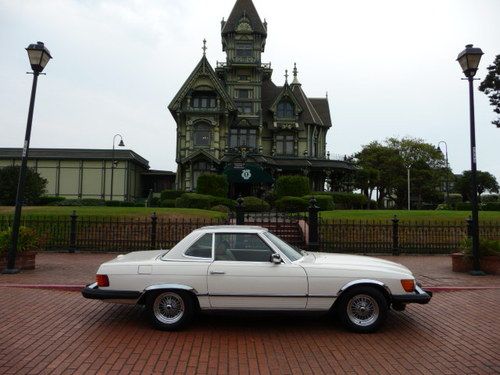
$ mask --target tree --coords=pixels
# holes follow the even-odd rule
[[[443,155],[436,147],[417,138],[406,137],[401,139],[393,138],[386,139],[383,144],[375,141],[363,147],[362,151],[354,155],[359,169],[355,178],[355,187],[359,189],[371,200],[373,190],[378,191],[376,199],[380,206],[384,199],[391,199],[400,207],[404,207],[407,200],[407,168],[411,168],[412,194],[416,199],[419,208],[425,202],[437,203],[442,198],[438,192],[442,182],[450,171],[446,169]]]
[[[490,104],[494,107],[493,111],[499,115],[499,117],[491,122],[498,127],[500,127],[500,55],[497,55],[492,65],[488,66],[488,73],[484,79],[479,86],[479,90],[485,93],[489,98]]]
[[[8,167],[0,168],[0,203],[8,205],[14,205],[16,197],[20,168],[19,166],[10,166]],[[24,194],[24,203],[31,204],[35,203],[45,192],[47,180],[43,178],[33,169],[27,167]]]
[[[479,197],[486,191],[498,193],[499,191],[499,185],[495,177],[491,173],[483,171],[477,171],[477,189]],[[467,170],[462,173],[456,180],[454,189],[457,193],[461,194],[464,201],[470,201],[471,193],[471,171]]]

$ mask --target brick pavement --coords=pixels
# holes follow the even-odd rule
[[[375,334],[361,335],[348,332],[338,323],[328,318],[315,318],[291,315],[283,316],[201,316],[185,331],[172,333],[153,330],[146,321],[141,307],[115,305],[84,299],[79,293],[48,290],[1,287],[0,292],[0,374],[77,373],[121,373],[264,374],[372,374],[376,373],[445,374],[500,374],[500,323],[498,316],[500,289],[436,293],[429,305],[410,305],[405,312],[391,312],[385,326]],[[44,253],[39,255],[36,270],[13,275],[0,275],[0,284],[81,284],[92,281],[98,265],[117,254],[66,254]],[[426,286],[500,285],[500,276],[477,277],[452,273],[449,256],[383,256],[409,266]]]

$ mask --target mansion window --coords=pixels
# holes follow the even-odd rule
[[[215,93],[196,93],[192,95],[191,102],[191,107],[199,109],[208,108],[215,108],[216,106],[216,97]]]
[[[237,89],[236,92],[236,98],[241,99],[250,99],[251,97],[251,90],[249,89]]]
[[[294,117],[294,108],[292,103],[288,101],[282,101],[278,104],[277,109],[277,117],[280,118],[290,118]]]
[[[195,147],[209,147],[210,145],[210,126],[206,123],[201,123],[197,125],[196,125],[194,129],[193,138]]]
[[[198,162],[192,164],[192,185],[193,189],[196,189],[197,185],[198,178],[203,174],[210,173],[210,163],[209,163],[205,161],[198,161]]]
[[[251,57],[252,55],[253,43],[251,42],[238,42],[236,45],[236,56],[239,57]]]
[[[239,112],[243,114],[249,114],[253,113],[253,103],[249,102],[237,102],[236,105]]]
[[[244,146],[251,148],[256,148],[256,129],[235,128],[230,130],[230,147],[233,148]]]
[[[294,155],[294,136],[292,135],[277,135],[276,138],[276,151],[277,155]]]

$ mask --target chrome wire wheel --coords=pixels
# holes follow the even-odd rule
[[[353,324],[357,326],[364,327],[369,326],[376,322],[379,316],[380,311],[378,302],[372,296],[365,294],[355,294],[349,301],[347,305],[347,315],[349,319]]]
[[[175,293],[171,292],[165,292],[158,295],[154,301],[153,308],[153,313],[156,319],[160,322],[166,324],[174,324],[180,321],[184,315],[185,311],[185,305],[183,300],[181,296]]]

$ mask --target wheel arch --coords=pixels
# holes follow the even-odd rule
[[[391,292],[388,286],[382,282],[377,280],[369,279],[359,279],[357,280],[353,280],[349,282],[342,286],[338,292],[334,303],[332,306],[333,309],[339,300],[340,300],[343,293],[353,288],[363,286],[368,286],[373,287],[382,292],[386,299],[388,304],[390,303],[391,299]]]
[[[137,304],[145,304],[149,295],[156,292],[163,291],[172,291],[183,292],[187,294],[192,298],[195,303],[197,309],[199,309],[199,302],[197,296],[197,292],[195,288],[186,285],[180,284],[155,284],[145,288],[141,296],[137,302]]]

